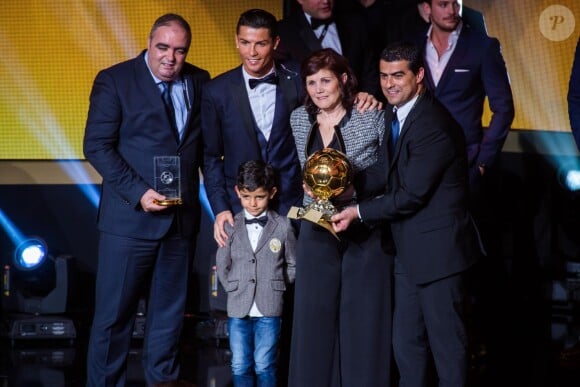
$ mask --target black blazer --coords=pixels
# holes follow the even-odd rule
[[[139,56],[99,72],[95,79],[90,97],[90,104],[84,138],[84,153],[86,158],[103,178],[98,220],[99,230],[127,237],[147,239],[157,239],[163,237],[169,229],[178,210],[184,215],[180,217],[182,234],[187,237],[197,231],[200,213],[200,207],[198,198],[199,184],[198,169],[202,160],[200,123],[201,85],[210,79],[208,72],[188,63],[184,65],[181,76],[186,83],[191,106],[181,141],[175,139],[159,90],[146,64],[143,51]],[[168,156],[179,155],[181,160],[181,186],[183,205],[176,209],[172,208],[158,213],[146,213],[141,209],[140,198],[150,188],[154,188],[154,156]]]
[[[383,196],[360,203],[359,208],[362,221],[372,223],[386,221],[390,222],[397,256],[414,282],[421,285],[463,271],[473,264],[480,254],[476,230],[467,209],[467,163],[464,134],[450,113],[426,90],[419,99],[405,121],[390,163],[386,163],[387,185]],[[392,110],[388,108],[385,120],[389,125],[392,120]],[[388,159],[387,145],[390,136],[390,129],[383,150]]]
[[[375,59],[367,35],[367,28],[364,23],[364,19],[359,14],[339,14],[334,17],[343,53],[358,80],[359,90],[368,92],[376,96],[379,91],[378,64]],[[278,24],[280,43],[276,51],[276,58],[281,61],[293,60],[302,63],[308,55],[322,47],[306,18],[303,11],[300,10],[287,18],[280,20]]]
[[[425,84],[450,112],[463,129],[466,139],[469,165],[471,169],[470,173],[476,176],[480,173],[478,168],[479,164],[491,166],[500,154],[514,117],[514,104],[506,66],[500,48],[500,44],[497,39],[489,37],[484,33],[464,24],[459,36],[456,47],[447,64],[436,88],[429,67],[425,65]],[[485,97],[488,98],[492,117],[488,128],[484,129],[482,125],[482,119]],[[424,37],[422,48],[426,43]]]
[[[290,112],[300,105],[303,97],[302,87],[297,72],[282,66],[277,66],[276,71],[279,76],[273,125],[267,146],[260,145],[257,134],[258,129],[256,125],[245,86],[241,65],[215,78],[204,87],[202,105],[202,127],[204,146],[204,183],[214,215],[229,209],[235,214],[242,209],[234,190],[239,164],[249,160],[262,160],[272,165],[278,174],[278,193],[271,207],[285,216],[290,207],[299,204],[303,195],[301,172],[289,122]]]

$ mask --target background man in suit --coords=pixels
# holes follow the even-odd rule
[[[425,84],[452,114],[462,127],[466,137],[470,180],[472,191],[476,189],[480,178],[495,162],[501,151],[514,117],[514,107],[512,94],[506,67],[500,49],[499,41],[486,35],[485,33],[462,22],[459,14],[460,6],[457,0],[431,0],[425,3],[431,20],[431,26],[424,41],[425,55]],[[488,128],[484,130],[482,124],[483,108],[486,95],[492,112],[492,117]]]
[[[496,191],[493,184],[499,176],[494,166],[500,154],[514,117],[514,104],[506,66],[500,50],[500,44],[498,40],[462,21],[459,15],[460,4],[455,0],[428,0],[424,5],[430,15],[431,25],[423,42],[425,63],[425,84],[451,113],[461,126],[466,138],[470,187],[470,210],[478,225],[487,255],[479,264],[471,285],[474,297],[474,355],[479,356],[484,354],[490,358],[503,355],[499,347],[504,345],[495,331],[503,326],[502,313],[496,313],[506,307],[502,290],[506,288],[501,241],[503,237],[498,233],[501,228],[497,223],[497,206],[493,199]],[[490,124],[485,130],[482,125],[482,117],[486,96],[492,113]]]
[[[380,63],[380,79],[383,92],[388,101],[395,109],[387,109],[386,122],[392,122],[383,160],[389,159],[387,167],[377,169],[387,171],[387,187],[383,196],[359,203],[358,207],[349,207],[333,217],[336,232],[345,230],[356,219],[371,223],[390,221],[396,250],[395,265],[395,304],[393,326],[393,342],[395,359],[399,369],[401,387],[427,386],[429,357],[433,354],[440,386],[465,386],[467,369],[467,341],[461,306],[464,302],[463,282],[465,273],[478,257],[476,233],[467,209],[467,167],[464,134],[449,112],[423,87],[424,69],[420,52],[415,46],[395,43],[383,51]]]
[[[289,219],[268,208],[268,202],[276,195],[275,176],[273,168],[261,161],[251,160],[240,165],[235,189],[244,210],[236,214],[233,228],[226,223],[226,230],[229,237],[225,246],[218,249],[216,260],[219,279],[228,295],[227,310],[230,347],[232,351],[232,368],[234,385],[238,387],[253,386],[276,387],[276,361],[278,353],[278,342],[281,330],[283,305],[283,295],[287,284],[294,282],[295,274],[295,251],[296,239]]]
[[[277,200],[271,203],[270,207],[285,215],[291,206],[299,204],[302,197],[302,179],[296,151],[289,123],[290,112],[302,102],[303,91],[298,73],[274,62],[273,53],[279,43],[276,18],[265,10],[253,9],[245,12],[240,16],[236,29],[235,42],[243,64],[211,80],[204,88],[202,103],[202,128],[204,139],[204,181],[210,204],[215,215],[214,236],[219,245],[223,246],[227,237],[224,230],[224,223],[233,224],[233,215],[242,209],[234,189],[238,168],[241,163],[250,160],[261,160],[273,166],[278,175],[279,194]],[[255,83],[254,79],[263,79],[263,82]]]
[[[191,40],[191,32],[188,24],[180,15],[166,14],[156,20],[151,30],[147,48],[137,57],[102,71],[96,77],[92,90],[84,140],[84,154],[103,178],[98,224],[100,233],[95,312],[88,353],[88,386],[124,386],[126,361],[139,299],[145,289],[149,289],[145,339],[143,345],[143,365],[148,385],[176,382],[180,369],[177,355],[187,292],[188,269],[192,258],[194,236],[197,231],[200,208],[198,201],[199,178],[198,171],[201,160],[201,134],[199,122],[201,85],[210,79],[208,72],[185,62]],[[180,160],[182,205],[170,207],[157,204],[166,197],[154,190],[154,156],[178,156]],[[165,107],[161,94],[166,88],[170,91],[174,113]]]
[[[331,48],[346,57],[357,78],[360,90],[376,96],[379,90],[376,63],[367,33],[367,27],[360,14],[352,13],[333,13],[334,0],[297,0],[300,6],[293,14],[279,22],[279,31],[281,40],[276,55],[276,59],[287,60],[293,60],[301,63],[311,53],[322,48]]]

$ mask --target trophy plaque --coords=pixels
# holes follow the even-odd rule
[[[292,219],[304,219],[317,224],[323,227],[329,231],[338,239],[339,239],[330,222],[330,217],[338,212],[331,200],[342,193],[351,183],[352,173],[352,167],[350,162],[345,154],[337,150],[330,148],[325,148],[314,153],[308,157],[304,166],[303,175],[304,182],[311,190],[315,196],[315,200],[304,208],[292,207],[287,216]]]
[[[155,191],[167,198],[163,200],[156,200],[155,203],[164,206],[182,205],[180,181],[180,160],[179,156],[154,156],[154,175]]]

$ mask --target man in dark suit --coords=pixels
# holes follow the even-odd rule
[[[240,16],[236,31],[236,46],[243,64],[211,80],[203,89],[201,122],[204,142],[204,182],[212,210],[216,216],[213,236],[221,247],[227,237],[223,228],[226,222],[233,226],[233,215],[242,209],[234,189],[239,165],[247,160],[261,160],[273,166],[279,177],[279,197],[270,206],[284,216],[291,207],[300,203],[303,195],[301,172],[289,122],[290,112],[302,103],[303,90],[298,72],[273,62],[273,54],[279,43],[276,18],[265,10],[253,9],[245,12]]]
[[[470,183],[472,191],[477,190],[480,179],[485,173],[487,168],[492,168],[501,151],[514,117],[514,104],[506,66],[501,53],[499,41],[461,21],[459,13],[460,6],[457,0],[431,0],[425,3],[431,22],[431,26],[423,43],[425,51],[425,84],[451,113],[461,126],[465,134],[467,146]],[[482,127],[482,116],[486,96],[493,116],[487,129]]]
[[[376,61],[367,34],[367,27],[361,15],[354,13],[333,13],[334,0],[297,0],[301,8],[279,22],[280,43],[276,53],[276,58],[280,60],[293,60],[300,63],[311,53],[322,48],[331,48],[346,57],[359,82],[359,90],[375,95],[379,92]]]
[[[425,84],[450,112],[461,126],[466,138],[470,188],[470,210],[479,228],[487,253],[487,258],[479,263],[470,286],[473,296],[473,356],[480,356],[484,354],[490,359],[501,355],[503,343],[497,337],[496,330],[502,327],[503,322],[496,311],[506,307],[502,292],[496,289],[507,286],[502,281],[506,276],[501,243],[500,226],[497,222],[495,196],[498,189],[493,185],[500,174],[496,166],[514,116],[514,104],[507,71],[498,40],[462,21],[459,15],[459,1],[429,0],[424,5],[430,16],[431,26],[422,42],[425,61]],[[486,97],[491,111],[491,119],[487,128],[482,126],[482,116]]]
[[[467,369],[467,343],[462,311],[465,296],[463,289],[465,272],[478,258],[477,234],[467,209],[468,186],[465,141],[461,128],[446,109],[423,87],[424,69],[419,49],[412,45],[396,43],[383,50],[380,63],[380,82],[385,96],[394,109],[389,109],[384,121],[392,123],[385,145],[383,160],[390,160],[385,167],[377,167],[378,172],[387,170],[387,184],[384,195],[348,208],[332,217],[336,232],[345,230],[350,223],[360,218],[364,223],[390,222],[396,251],[395,264],[395,305],[393,327],[393,342],[395,359],[399,369],[401,387],[427,386],[429,357],[433,355],[440,386],[457,387],[465,385]]]
[[[137,57],[99,72],[92,88],[84,141],[84,155],[103,178],[98,224],[100,233],[95,312],[89,346],[87,365],[87,386],[125,386],[125,367],[139,299],[144,290],[149,292],[143,353],[143,366],[147,385],[176,383],[179,375],[178,344],[183,322],[189,269],[200,212],[198,197],[199,182],[198,169],[201,163],[200,94],[202,84],[209,80],[208,72],[185,62],[191,40],[191,32],[188,24],[180,15],[166,14],[156,20],[151,30],[147,49]],[[168,198],[155,190],[154,161],[155,156],[179,157],[182,204],[173,206],[163,205]],[[172,101],[164,103],[164,96]]]

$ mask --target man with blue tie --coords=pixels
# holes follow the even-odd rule
[[[348,207],[332,218],[335,232],[345,231],[352,222],[361,221],[370,224],[389,222],[396,251],[394,269],[394,284],[393,349],[400,376],[399,387],[425,387],[430,385],[429,363],[434,360],[440,387],[465,387],[468,366],[465,318],[465,283],[468,270],[481,254],[477,233],[468,211],[467,159],[464,133],[449,112],[423,85],[425,71],[420,51],[415,45],[394,42],[383,51],[380,62],[380,80],[383,92],[390,106],[396,107],[395,113],[386,113],[385,121],[390,121],[393,130],[385,142],[389,146],[381,150],[387,154],[375,167],[377,174],[386,174],[387,183],[383,194],[373,199],[360,202],[357,206]]]
[[[143,367],[147,385],[186,385],[178,381],[180,369],[178,351],[185,309],[189,269],[195,247],[193,242],[199,227],[200,209],[198,198],[199,180],[198,169],[202,162],[200,119],[201,86],[209,80],[209,72],[185,62],[191,41],[191,28],[180,15],[166,14],[155,20],[149,36],[148,48],[137,57],[99,72],[93,84],[84,139],[84,155],[102,177],[102,193],[98,216],[98,227],[100,231],[95,310],[87,358],[87,387],[124,386],[126,379],[126,363],[139,300],[144,292],[148,292],[145,338],[143,344]],[[173,161],[173,167],[163,171],[168,183],[178,176],[180,182],[181,200],[170,201],[155,184],[158,177],[154,163],[156,159]]]

